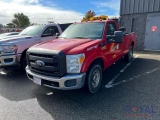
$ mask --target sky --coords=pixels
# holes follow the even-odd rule
[[[96,15],[102,15],[115,16],[119,16],[120,0],[0,0],[0,24],[4,24],[4,25],[11,22],[15,13],[23,13],[29,17],[31,23],[44,24],[46,24],[48,20],[49,21],[53,21],[56,23],[64,23],[79,22],[83,17],[88,10],[90,10],[95,11]]]

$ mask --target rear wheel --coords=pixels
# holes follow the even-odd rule
[[[127,62],[131,62],[133,58],[133,46],[131,45],[128,53],[124,56],[124,60]]]
[[[93,68],[92,66],[88,73],[86,81],[86,85],[85,86],[88,92],[92,93],[96,93],[100,87],[102,79],[102,69],[100,65],[93,65]]]

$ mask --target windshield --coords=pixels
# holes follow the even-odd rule
[[[19,35],[26,35],[31,36],[35,36],[39,34],[40,34],[40,33],[44,26],[40,25],[42,26],[32,26],[28,27],[22,31]]]
[[[91,23],[74,24],[70,25],[61,35],[60,38],[80,38],[85,39],[83,38],[97,39],[101,39],[102,37],[105,24],[106,23],[101,22],[93,23],[89,22]]]

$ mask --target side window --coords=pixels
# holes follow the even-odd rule
[[[58,26],[51,26],[51,32],[53,35],[57,35],[55,34],[60,32],[59,31],[57,27]]]
[[[55,26],[51,26],[47,28],[46,29],[43,33],[43,35],[53,36],[57,34],[55,33],[59,33],[59,31],[57,27]]]
[[[117,29],[115,24],[114,23],[110,23],[109,22],[108,27],[107,35],[114,35],[114,33]]]

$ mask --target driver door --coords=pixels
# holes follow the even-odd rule
[[[115,62],[119,59],[120,49],[120,44],[115,42],[115,40],[111,37],[113,36],[115,31],[117,31],[117,28],[114,22],[108,22],[107,27],[107,37],[106,50],[106,54],[105,54],[108,60],[109,64],[113,64],[113,62]]]

